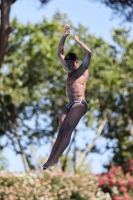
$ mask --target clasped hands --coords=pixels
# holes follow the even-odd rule
[[[65,29],[63,33],[63,36],[68,36],[70,33],[70,29],[71,29],[69,25],[67,25],[66,24]],[[79,37],[77,36],[73,36],[73,38],[75,41],[79,40]]]

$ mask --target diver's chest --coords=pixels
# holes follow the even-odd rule
[[[70,84],[74,83],[75,82],[82,82],[84,80],[84,76],[83,75],[75,74],[71,75],[69,74],[67,78],[67,83]]]

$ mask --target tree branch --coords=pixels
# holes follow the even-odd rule
[[[43,4],[45,4],[49,2],[51,0],[38,0]]]
[[[0,5],[1,11],[1,20],[0,35],[0,68],[2,64],[4,59],[5,51],[7,46],[9,34],[11,29],[10,30],[9,23],[9,18],[10,8],[12,4],[12,3],[16,2],[13,0],[1,0],[1,7]]]
[[[16,2],[18,0],[12,0],[12,4]]]
[[[16,2],[18,0],[12,0],[12,4]],[[0,11],[1,9],[1,3],[0,5]]]
[[[128,116],[128,122],[130,125],[130,133],[133,137],[133,123],[132,119]]]
[[[2,108],[4,112],[2,113],[5,114],[7,117],[7,121],[10,126],[10,123],[8,122],[11,122],[12,126],[14,130],[14,131],[13,133],[18,143],[19,148],[20,150],[20,154],[21,154],[24,166],[26,172],[28,172],[29,168],[28,163],[24,150],[23,146],[21,144],[20,137],[17,130],[16,125],[16,118],[15,120],[11,118],[11,113],[7,108],[5,104],[4,98],[1,96],[0,99],[1,105],[2,103]],[[14,147],[15,149],[15,142],[10,135],[10,138],[8,134],[6,134],[9,138],[11,140],[12,144]],[[16,151],[17,153],[17,150]]]
[[[25,170],[26,173],[27,171],[28,173],[29,169],[28,161],[24,152],[24,150],[22,146],[20,141],[20,137],[17,130],[16,125],[16,123],[13,123],[14,133],[14,134],[16,138],[20,149],[23,162]]]
[[[85,158],[87,154],[92,148],[95,144],[96,141],[102,132],[104,127],[107,122],[107,118],[105,112],[104,114],[104,118],[100,126],[99,127],[95,137],[92,143],[89,145],[87,147],[83,152],[79,160],[76,165],[76,170],[79,168]]]

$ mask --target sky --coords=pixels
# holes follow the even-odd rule
[[[17,16],[19,22],[24,23],[30,22],[35,23],[41,21],[44,15],[49,21],[57,10],[61,13],[67,13],[68,19],[72,21],[75,26],[79,24],[79,23],[88,28],[91,34],[93,34],[98,37],[102,37],[103,39],[109,43],[113,43],[112,38],[110,32],[113,28],[116,28],[124,26],[129,27],[133,27],[133,25],[126,23],[122,24],[121,19],[116,17],[115,19],[111,20],[111,10],[103,5],[99,3],[93,3],[86,0],[52,0],[46,5],[41,8],[37,0],[17,0],[17,2],[12,5],[10,16],[10,20]],[[23,172],[24,170],[22,162],[21,157],[16,155],[9,149],[5,149],[4,152],[5,157],[7,157],[9,161],[9,165],[8,170],[11,171]],[[103,172],[102,163],[108,160],[110,156],[110,153],[106,153],[102,156],[94,154],[89,156],[89,160],[92,167],[92,171],[94,174]],[[45,150],[42,146],[36,154],[43,156],[43,152]],[[104,140],[100,139],[96,142],[99,143],[100,140],[100,145],[104,144]],[[91,140],[93,140],[94,135],[93,133],[90,137]],[[81,121],[78,127],[80,128],[82,125]],[[87,134],[89,132],[86,130]]]
[[[110,32],[113,28],[117,28],[123,26],[131,26],[131,23],[121,24],[121,20],[117,17],[113,20],[111,20],[112,13],[110,9],[99,3],[94,3],[90,2],[90,0],[59,0],[52,0],[47,4],[41,8],[40,4],[38,0],[17,0],[17,2],[12,6],[11,15],[11,19],[16,16],[19,20],[19,22],[21,22],[25,23],[28,21],[35,23],[36,22],[41,21],[43,16],[47,16],[47,19],[51,19],[53,15],[57,10],[68,15],[68,18],[72,21],[75,26],[79,23],[80,23],[88,28],[89,28],[90,32],[95,35],[99,37],[103,37],[107,42],[112,42],[112,40]]]

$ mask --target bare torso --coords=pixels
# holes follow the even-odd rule
[[[81,65],[76,71],[72,73],[68,73],[68,75],[66,83],[66,93],[69,100],[70,101],[74,100],[85,99],[85,90],[87,81],[89,77],[89,74],[88,69],[83,72],[82,67],[81,69]]]

